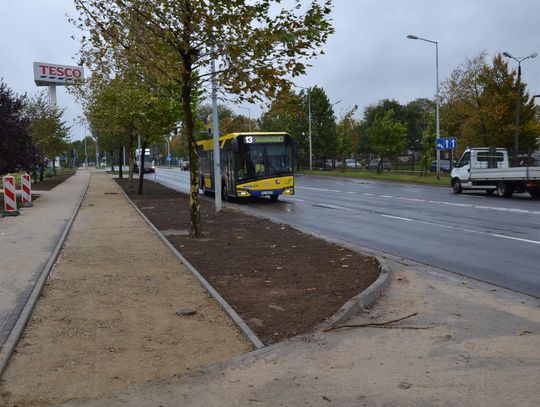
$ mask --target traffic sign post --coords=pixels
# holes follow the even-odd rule
[[[436,141],[436,146],[437,150],[441,151],[442,150],[452,150],[456,148],[457,146],[457,138],[455,137],[447,137],[443,138],[437,138]]]

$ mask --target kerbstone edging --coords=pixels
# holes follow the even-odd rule
[[[8,338],[1,349],[0,356],[0,377],[7,366],[10,358],[16,347],[21,337],[39,298],[48,277],[55,263],[62,248],[73,223],[79,211],[90,184],[92,176],[90,173],[86,186],[83,189],[78,201],[63,231],[58,239],[50,256],[41,271],[32,291],[13,328]]]
[[[265,347],[264,343],[259,339],[251,329],[236,312],[210,284],[169,241],[160,231],[143,213],[129,197],[120,185],[115,182],[117,186],[122,192],[127,200],[130,204],[149,226],[174,254],[188,269],[203,287],[218,303],[229,316],[241,331],[253,345],[257,350]]]
[[[379,262],[380,274],[376,281],[369,286],[368,288],[352,298],[348,301],[331,317],[321,324],[321,329],[325,329],[335,327],[341,325],[347,320],[354,316],[359,314],[363,310],[369,307],[382,297],[384,291],[388,288],[390,281],[391,270],[385,261],[382,257],[376,256],[377,261]]]

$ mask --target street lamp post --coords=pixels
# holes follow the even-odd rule
[[[309,167],[310,173],[312,170],[312,124],[311,103],[311,88],[308,88],[297,85],[294,85],[295,87],[303,89],[307,91],[308,101],[308,131],[309,153]]]
[[[431,40],[415,36],[416,35],[407,35],[407,38],[415,40],[419,40],[435,44],[436,52],[436,138],[439,139],[440,137],[440,124],[439,111],[440,107],[439,88],[438,62],[438,42]],[[437,169],[437,179],[440,179],[440,150],[436,149]]]
[[[253,131],[252,130],[251,121],[251,115],[250,108],[247,107],[237,106],[238,108],[248,110],[249,126],[249,132]]]
[[[170,148],[170,140],[168,134],[165,138],[167,143],[167,160],[169,168],[171,165]]]
[[[516,84],[517,91],[516,104],[516,124],[515,135],[514,146],[513,161],[515,167],[518,161],[519,138],[520,132],[520,104],[521,82],[521,62],[527,59],[536,57],[537,53],[535,52],[526,57],[521,58],[512,56],[510,53],[505,51],[503,55],[508,58],[513,59],[518,63],[518,68]]]

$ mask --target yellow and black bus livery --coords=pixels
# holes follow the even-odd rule
[[[249,133],[236,133],[228,134],[219,138],[222,191],[222,198],[227,199],[233,197],[256,197],[267,196],[276,201],[281,194],[294,195],[294,161],[296,148],[291,136],[287,133],[275,132],[251,132]],[[200,186],[205,194],[214,193],[213,139],[198,142],[198,151],[200,162]]]

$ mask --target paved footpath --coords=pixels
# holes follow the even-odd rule
[[[399,262],[389,262],[395,272],[388,294],[368,312],[353,319],[350,324],[388,321],[417,312],[415,316],[395,324],[394,328],[356,327],[328,333],[317,333],[272,346],[226,362],[210,366],[196,374],[186,374],[163,381],[118,391],[96,399],[73,401],[64,406],[128,406],[132,407],[155,406],[236,406],[475,406],[537,406],[540,399],[540,302],[536,299],[516,295],[491,286],[441,274],[431,269]]]
[[[0,353],[43,269],[49,259],[86,188],[90,177],[90,171],[78,171],[77,173],[50,191],[40,191],[33,193],[40,196],[32,208],[22,208],[20,216],[0,218]]]

